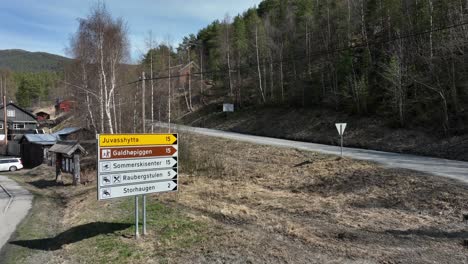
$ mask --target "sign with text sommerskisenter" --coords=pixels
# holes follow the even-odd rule
[[[100,134],[97,136],[98,142],[97,155],[98,161],[97,166],[98,200],[102,200],[130,196],[162,192],[173,192],[178,190],[178,151],[177,134]]]

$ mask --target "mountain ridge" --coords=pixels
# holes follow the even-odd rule
[[[67,63],[71,61],[71,59],[63,56],[40,51],[34,52],[24,50],[20,49],[5,49],[0,51],[0,68],[7,68],[13,71],[18,72],[55,72],[63,70],[63,66]]]

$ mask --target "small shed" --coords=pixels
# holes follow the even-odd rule
[[[20,153],[23,163],[26,168],[32,168],[40,165],[47,162],[50,158],[49,150],[57,141],[57,136],[50,134],[26,134],[19,140],[20,146]]]
[[[62,172],[71,173],[73,176],[73,184],[76,185],[80,182],[80,157],[86,154],[86,150],[76,141],[59,141],[48,150],[55,153],[56,157],[56,181],[61,183]]]

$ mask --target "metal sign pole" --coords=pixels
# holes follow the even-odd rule
[[[143,232],[142,230],[143,235],[146,235],[147,234],[146,229],[146,195],[143,195]]]
[[[335,125],[337,129],[340,136],[341,150],[340,148],[341,155],[341,159],[343,156],[343,143],[344,139],[343,139],[345,128],[346,130],[347,123],[335,123]]]
[[[139,212],[138,203],[139,203],[138,200],[138,196],[135,196],[135,236],[137,240],[139,237],[139,217],[138,210]]]
[[[341,136],[341,157],[343,157],[343,133]]]

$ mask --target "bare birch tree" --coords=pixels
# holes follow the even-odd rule
[[[77,31],[72,38],[70,44],[72,57],[79,63],[79,70],[78,74],[81,81],[81,87],[85,93],[85,101],[87,105],[87,115],[96,131],[102,133],[115,133],[117,125],[115,96],[119,80],[119,72],[122,64],[128,57],[128,51],[129,47],[125,23],[122,18],[113,19],[103,3],[99,3],[92,8],[89,16],[84,19],[80,19],[80,24]],[[97,115],[94,106],[97,100],[98,107]]]

